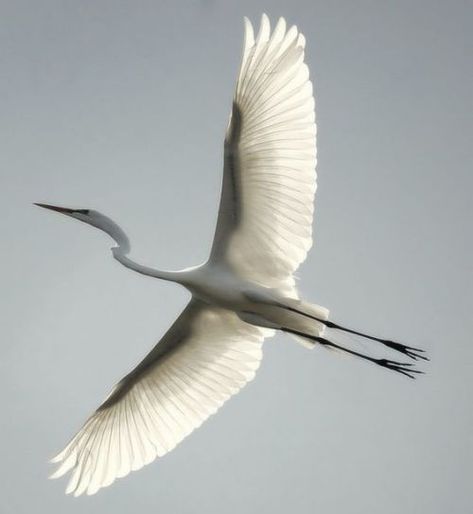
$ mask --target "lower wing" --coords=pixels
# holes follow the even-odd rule
[[[253,378],[262,358],[262,341],[271,331],[244,323],[233,312],[208,305],[193,299],[158,344],[135,369],[119,382],[101,406],[96,410],[62,452],[51,461],[60,464],[52,478],[72,472],[66,492],[77,496],[85,492],[92,494],[133,470],[137,470],[171,450],[221,406],[232,395],[236,393]]]

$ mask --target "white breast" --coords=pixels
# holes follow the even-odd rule
[[[207,263],[204,265],[187,271],[185,278],[182,283],[190,292],[198,298],[208,303],[238,310],[243,308],[250,303],[245,293],[255,289],[250,283],[234,274],[228,268],[212,264]]]

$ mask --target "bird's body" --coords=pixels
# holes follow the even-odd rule
[[[278,330],[287,333],[310,348],[317,344],[351,354],[413,378],[418,371],[406,364],[386,359],[377,359],[343,346],[324,336],[326,328],[346,332],[380,343],[413,359],[425,358],[419,350],[342,327],[329,320],[327,309],[300,300],[293,275],[312,245],[313,200],[316,187],[316,160],[314,100],[307,66],[304,62],[305,40],[295,26],[288,29],[282,17],[272,32],[265,14],[256,40],[250,22],[245,19],[245,42],[230,120],[225,139],[222,195],[214,241],[208,261],[202,265],[175,272],[159,270],[139,264],[129,257],[131,247],[127,236],[116,223],[99,212],[87,209],[71,209],[42,204],[38,205],[78,219],[107,233],[117,243],[112,249],[114,258],[124,266],[143,275],[179,283],[192,293],[190,302],[172,326],[140,364],[117,384],[107,398],[54,461],[59,464],[54,478],[71,471],[67,492],[91,494],[168,452],[253,377],[262,357],[262,341]]]
[[[262,288],[257,286],[236,276],[228,267],[220,265],[207,263],[194,267],[182,271],[178,279],[179,283],[186,287],[193,296],[207,303],[221,306],[236,311],[241,310],[245,305],[245,294]]]

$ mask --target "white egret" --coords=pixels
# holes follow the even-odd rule
[[[219,408],[227,399],[253,378],[262,358],[262,341],[278,330],[290,334],[310,348],[317,344],[351,354],[413,378],[419,372],[406,363],[372,357],[342,346],[323,335],[326,327],[376,341],[413,359],[424,358],[421,350],[345,328],[328,320],[329,310],[301,301],[295,285],[294,273],[306,256],[312,244],[313,199],[316,188],[316,131],[313,93],[308,68],[304,61],[304,37],[295,26],[288,29],[282,17],[271,33],[268,17],[264,14],[256,40],[251,23],[246,18],[243,55],[224,145],[224,167],[222,193],[215,236],[209,259],[204,264],[179,271],[162,271],[141,265],[129,258],[130,244],[127,236],[115,222],[95,210],[66,208],[43,204],[36,204],[84,222],[105,232],[117,243],[112,249],[114,258],[128,268],[145,275],[182,284],[192,295],[190,302],[165,335],[137,367],[121,380],[61,453],[52,460],[59,465],[52,478],[72,472],[66,493],[90,494],[167,453]]]

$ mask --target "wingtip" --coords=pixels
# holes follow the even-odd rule
[[[48,460],[48,463],[55,464],[61,461],[61,456],[62,452],[58,454],[54,456]]]
[[[50,480],[54,480],[58,478],[59,478],[65,474],[65,471],[64,473],[60,473],[59,470],[56,470],[48,476],[49,481]]]
[[[65,490],[65,494],[68,495],[75,494],[78,490],[78,486],[77,479],[73,479],[76,477],[72,476]]]
[[[299,47],[304,49],[306,45],[306,41],[305,36],[301,33],[299,32],[297,44]]]
[[[273,32],[276,33],[280,32],[283,36],[286,32],[287,24],[285,18],[281,16],[278,20],[276,24],[275,28]]]
[[[271,31],[271,27],[269,18],[266,13],[263,12],[261,17],[261,21],[259,34],[259,38],[264,38],[262,39],[267,40]]]
[[[244,19],[244,32],[245,46],[247,45],[251,46],[254,42],[254,29],[252,24],[249,18],[245,16]]]

